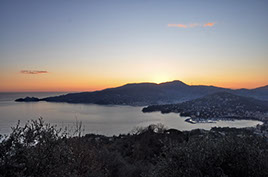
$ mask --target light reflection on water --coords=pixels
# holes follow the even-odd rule
[[[91,104],[79,104],[57,103],[40,102],[28,103],[15,103],[11,97],[5,99],[1,98],[2,95],[0,93],[0,133],[8,134],[11,130],[10,127],[15,126],[18,120],[20,120],[22,124],[31,119],[36,119],[42,116],[46,122],[59,125],[57,127],[73,127],[76,121],[82,121],[83,126],[85,129],[85,133],[95,133],[109,135],[128,133],[136,127],[145,126],[152,124],[162,123],[169,128],[175,128],[181,130],[189,130],[198,128],[207,129],[217,126],[228,127],[226,126],[240,128],[244,127],[255,126],[262,123],[258,121],[246,120],[224,121],[219,121],[215,123],[209,123],[191,124],[184,121],[186,118],[181,117],[177,114],[173,113],[167,114],[162,114],[158,112],[150,113],[141,113],[142,107],[122,106],[103,106]],[[11,93],[12,98],[15,97]],[[32,96],[38,96],[37,94]]]

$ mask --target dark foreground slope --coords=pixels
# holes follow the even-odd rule
[[[159,84],[151,83],[128,84],[120,87],[107,89],[100,91],[91,92],[73,93],[53,97],[41,98],[43,99],[35,98],[22,98],[15,100],[23,102],[40,101],[56,102],[79,103],[86,103],[103,104],[126,105],[148,105],[157,104],[178,103],[202,97],[206,95],[218,92],[224,91],[240,95],[243,95],[265,100],[268,100],[268,90],[264,89],[259,89],[249,90],[245,89],[239,90],[235,90],[217,87],[211,86],[191,86],[184,83],[180,81],[173,81]]]
[[[26,125],[25,127],[16,127],[8,138],[1,139],[0,148],[0,176],[5,177],[10,176],[15,177],[32,176],[45,177],[49,176],[102,177],[172,177],[176,176],[193,177],[261,177],[268,176],[268,142],[265,137],[257,135],[254,129],[214,128],[209,131],[199,130],[195,130],[182,132],[174,129],[167,130],[160,126],[152,125],[144,129],[140,129],[133,134],[108,137],[100,135],[90,134],[83,136],[69,137],[59,132],[53,127],[39,120]]]
[[[240,96],[225,92],[218,92],[220,93],[215,93],[204,97],[189,101],[177,104],[158,105],[154,105],[143,108],[143,112],[147,112],[160,111],[163,113],[175,112],[179,113],[183,116],[187,116],[203,118],[226,118],[249,119],[254,119],[263,120],[268,119],[268,102],[259,100],[252,98]]]

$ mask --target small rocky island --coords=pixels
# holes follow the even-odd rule
[[[215,93],[201,98],[176,104],[154,105],[143,108],[142,112],[148,112],[161,111],[161,113],[168,113],[172,112],[176,113],[180,113],[181,116],[191,117],[191,120],[198,121],[196,122],[207,120],[232,119],[250,119],[264,121],[268,120],[268,102],[259,100],[252,98],[240,96],[225,92]]]
[[[40,99],[35,97],[24,97],[26,98],[21,98],[14,100],[17,102],[36,102],[40,101]]]

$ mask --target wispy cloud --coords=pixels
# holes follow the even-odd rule
[[[203,27],[211,27],[215,25],[215,22],[207,22],[209,23],[202,24],[198,23],[186,24],[168,24],[168,27],[175,27],[184,28],[188,28]]]
[[[25,74],[44,74],[48,73],[48,71],[38,70],[21,70],[20,73]]]
[[[204,24],[203,27],[211,27],[215,25],[215,22],[211,22]]]
[[[168,24],[168,27],[174,27],[187,28],[187,25],[181,24]]]

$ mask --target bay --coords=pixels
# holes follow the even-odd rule
[[[48,123],[55,125],[60,128],[67,128],[71,133],[75,128],[77,122],[82,122],[83,134],[90,133],[102,134],[107,136],[129,133],[137,127],[144,127],[152,124],[156,124],[160,123],[169,128],[174,128],[180,130],[190,130],[199,128],[208,130],[213,127],[233,127],[240,128],[257,126],[255,125],[263,123],[259,121],[247,120],[223,121],[218,121],[215,123],[204,123],[192,124],[185,122],[186,117],[180,117],[177,113],[161,114],[160,112],[148,113],[142,113],[142,107],[124,106],[106,106],[91,104],[78,104],[60,103],[38,102],[31,102],[27,103],[21,102],[15,102],[14,100],[21,97],[32,96],[41,98],[51,96],[59,95],[65,93],[41,93],[35,92],[31,93],[0,93],[0,134],[7,134],[11,132],[11,126],[15,126],[19,119],[22,125],[29,120],[35,120],[41,117]]]

